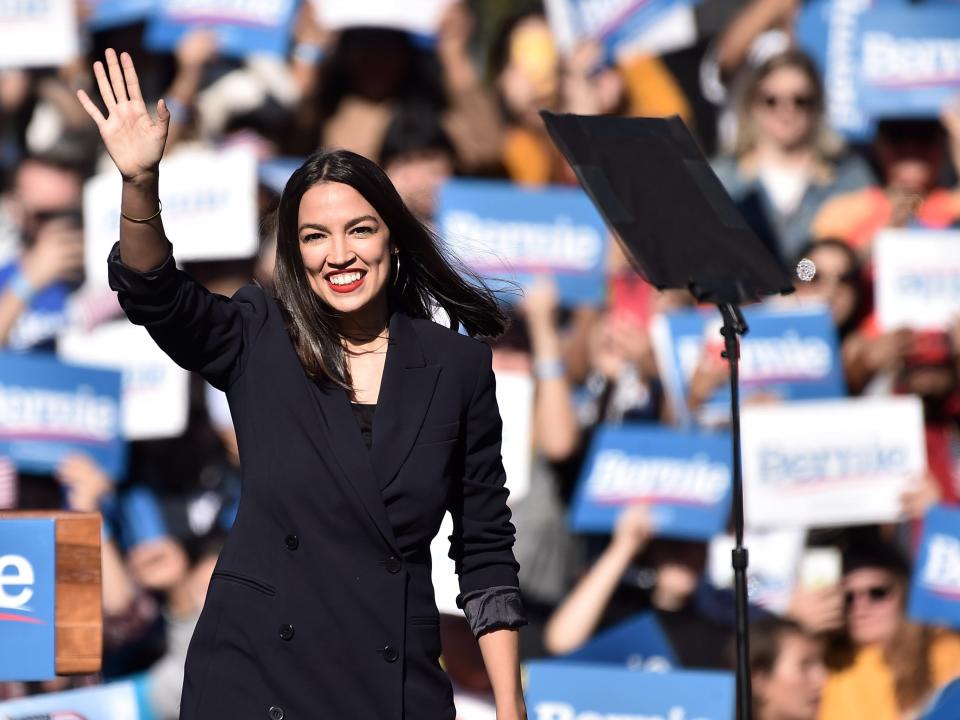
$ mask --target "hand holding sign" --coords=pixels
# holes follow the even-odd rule
[[[157,102],[157,119],[150,116],[142,97],[138,78],[130,55],[124,51],[118,60],[115,50],[107,48],[106,55],[109,78],[102,62],[96,61],[93,66],[99,89],[108,113],[106,118],[83,90],[78,90],[77,95],[84,108],[97,125],[108,152],[125,180],[130,181],[156,174],[164,149],[171,115],[162,99]]]

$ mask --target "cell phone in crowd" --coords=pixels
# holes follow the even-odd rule
[[[799,571],[799,584],[806,589],[817,589],[832,586],[840,582],[842,574],[842,563],[840,551],[834,547],[818,547],[816,548],[807,548],[801,557]]]

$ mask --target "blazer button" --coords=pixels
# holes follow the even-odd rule
[[[388,662],[392,663],[396,661],[399,657],[399,652],[394,646],[390,645],[386,645],[383,649],[383,653],[384,659]]]
[[[299,540],[297,534],[290,534],[286,536],[284,541],[287,548],[292,551],[298,549],[299,545]]]
[[[284,716],[284,712],[282,708],[277,706],[270,706],[268,713],[271,720],[283,720]]]
[[[290,624],[285,624],[280,626],[279,633],[281,640],[288,641],[292,639],[294,635],[294,626]]]
[[[401,561],[395,556],[390,556],[384,563],[385,568],[391,573],[394,574],[400,572],[402,565]]]

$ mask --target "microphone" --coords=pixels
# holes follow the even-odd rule
[[[816,267],[813,261],[807,258],[803,258],[798,263],[796,267],[796,274],[799,279],[804,282],[808,282],[812,281],[816,274]]]

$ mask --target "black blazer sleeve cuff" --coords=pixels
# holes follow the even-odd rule
[[[131,303],[135,304],[139,301],[149,300],[155,305],[158,299],[167,298],[175,293],[180,280],[172,251],[172,245],[168,240],[169,252],[167,258],[158,268],[144,272],[138,271],[124,264],[120,256],[120,243],[118,240],[112,247],[108,256],[108,278],[109,286],[120,294],[120,300],[125,310]]]
[[[473,633],[478,638],[485,633],[502,629],[517,629],[528,624],[519,590],[516,586],[502,586],[460,595],[457,599],[458,607],[462,608]]]

